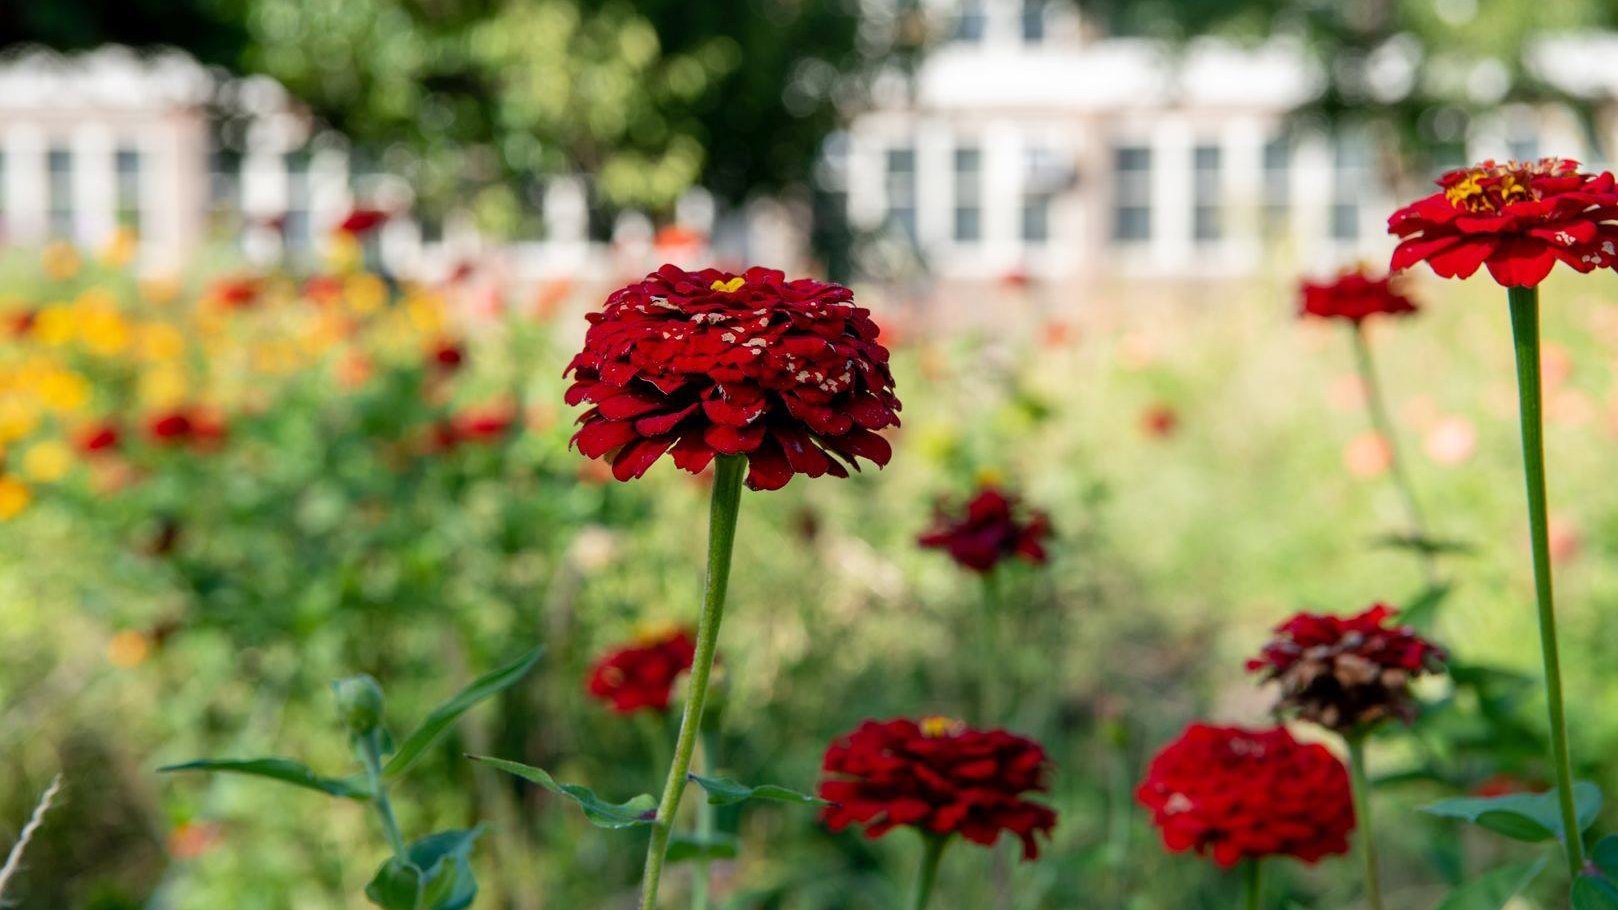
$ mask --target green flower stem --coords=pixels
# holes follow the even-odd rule
[[[1429,539],[1428,526],[1415,489],[1375,366],[1372,349],[1363,324],[1355,322],[1351,333],[1358,374],[1367,396],[1367,404],[1373,427],[1389,446],[1391,471],[1395,486],[1404,503],[1408,522],[1412,532],[1425,543]],[[1425,548],[1419,548],[1423,574],[1430,585],[1436,583],[1437,575],[1433,554]]]
[[[1360,842],[1360,852],[1364,872],[1367,903],[1370,910],[1383,910],[1378,861],[1375,844],[1370,804],[1370,789],[1366,770],[1364,744],[1366,735],[1362,732],[1354,732],[1346,737],[1350,760],[1349,766],[1354,807]]]
[[[387,789],[381,770],[381,728],[374,728],[359,736],[359,749],[372,794],[372,800],[391,848],[397,859],[403,862],[408,861],[407,850],[392,808]]]
[[[694,864],[691,904],[692,910],[709,910],[710,864],[705,860],[696,860]],[[704,844],[711,840],[716,829],[715,808],[707,799],[700,799],[697,805],[696,833]],[[717,768],[712,743],[712,737],[705,731],[699,735],[701,757],[700,762],[701,773],[715,775]]]
[[[1002,653],[1001,634],[1002,606],[1000,569],[992,568],[981,574],[981,614],[977,623],[981,637],[976,647],[980,657],[978,675],[980,725],[986,728],[1001,723],[999,690],[1004,672],[1005,657]]]
[[[1261,860],[1255,858],[1247,861],[1244,867],[1244,885],[1245,895],[1244,904],[1245,910],[1257,910],[1261,907],[1262,885],[1262,871]]]
[[[925,845],[921,863],[912,897],[907,910],[925,910],[929,903],[934,889],[942,855],[949,842],[949,837],[930,834],[924,834]]]
[[[641,910],[654,910],[670,836],[690,770],[705,705],[728,582],[746,459],[742,456],[719,456],[715,461],[710,516],[710,535],[704,605],[698,628],[696,649],[674,754],[654,822],[643,873]]]
[[[1542,389],[1540,366],[1539,304],[1537,288],[1508,288],[1516,361],[1521,423],[1521,431],[1537,605],[1554,764],[1567,862],[1575,878],[1583,871],[1583,848],[1573,794],[1573,778],[1566,723],[1555,615],[1548,528],[1546,467],[1544,454]]]

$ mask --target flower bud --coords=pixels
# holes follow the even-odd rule
[[[371,732],[381,723],[384,698],[380,685],[370,675],[363,674],[336,681],[333,686],[339,713],[350,732],[359,735]]]

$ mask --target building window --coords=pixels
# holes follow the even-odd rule
[[[1198,145],[1193,150],[1193,239],[1199,242],[1217,241],[1222,236],[1221,213],[1221,149],[1214,145]]]
[[[1046,35],[1046,0],[1023,0],[1021,14],[1021,28],[1023,40],[1027,43],[1036,44],[1043,42]]]
[[[238,151],[216,145],[210,152],[209,211],[217,229],[228,228],[233,220],[240,215],[242,154]]]
[[[1025,163],[1020,236],[1027,243],[1045,243],[1051,238],[1051,213],[1056,196],[1065,186],[1069,178],[1069,170],[1056,151],[1046,147],[1035,146],[1028,148]]]
[[[982,0],[960,0],[953,36],[954,41],[962,43],[977,43],[983,41],[987,24],[987,14]]]
[[[1357,240],[1360,234],[1361,200],[1367,189],[1366,184],[1368,174],[1366,142],[1359,138],[1337,137],[1333,146],[1333,187],[1329,229],[1332,240],[1347,242]]]
[[[982,239],[982,151],[975,147],[958,147],[954,153],[954,202],[953,239],[959,243],[972,243]]]
[[[127,148],[119,148],[115,156],[117,217],[119,226],[139,232],[141,225],[141,157],[138,151]]]
[[[309,154],[305,151],[296,151],[284,154],[283,159],[286,176],[286,205],[282,226],[284,247],[290,253],[305,253],[312,247],[311,194],[309,169],[310,165]]]
[[[916,154],[913,146],[888,149],[886,157],[886,198],[889,223],[899,228],[912,242],[917,239],[916,188]]]
[[[1268,141],[1263,148],[1262,203],[1262,226],[1266,238],[1276,239],[1284,235],[1288,228],[1291,191],[1291,146],[1288,139],[1283,136]]]
[[[1538,136],[1530,125],[1529,127],[1513,130],[1507,141],[1508,155],[1510,159],[1518,161],[1536,161],[1540,156],[1540,149]]]
[[[1114,205],[1113,236],[1115,240],[1125,242],[1147,241],[1151,235],[1151,150],[1143,146],[1122,146],[1114,149]]]
[[[53,147],[47,151],[49,232],[52,237],[59,239],[72,239],[74,235],[75,219],[73,181],[73,158],[69,149]]]

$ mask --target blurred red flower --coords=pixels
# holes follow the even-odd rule
[[[819,795],[830,803],[821,818],[833,832],[861,824],[869,838],[880,837],[897,826],[910,826],[935,835],[957,834],[979,845],[992,845],[1004,830],[1020,838],[1026,860],[1038,857],[1037,832],[1049,835],[1058,818],[1048,806],[1022,798],[1028,792],[1045,792],[1049,758],[1039,743],[1001,730],[978,730],[946,718],[932,717],[919,720],[866,721],[851,733],[834,741],[825,755]]]
[[[1343,319],[1358,324],[1373,315],[1407,315],[1415,313],[1418,309],[1413,300],[1393,287],[1393,279],[1388,275],[1376,276],[1363,267],[1343,271],[1333,278],[1322,282],[1302,280],[1299,286],[1300,305],[1299,316],[1306,317]]]
[[[1380,602],[1351,618],[1300,612],[1275,628],[1275,637],[1264,646],[1259,656],[1246,662],[1248,671],[1262,673],[1265,681],[1277,681],[1281,688],[1280,708],[1340,733],[1361,729],[1391,716],[1412,721],[1415,707],[1408,688],[1412,679],[1428,673],[1442,672],[1446,652],[1407,627],[1388,624],[1398,611]]]
[[[249,307],[256,303],[262,290],[262,283],[259,279],[249,276],[232,276],[215,281],[207,297],[218,304],[231,309],[241,309]]]
[[[587,679],[587,689],[590,695],[608,703],[617,713],[630,713],[642,709],[667,710],[676,680],[692,667],[696,643],[686,630],[677,630],[669,633],[615,649],[602,657],[592,668]]]
[[[336,227],[337,232],[354,236],[363,236],[381,227],[390,217],[389,213],[378,209],[361,207],[356,207],[350,211]]]
[[[952,516],[940,509],[935,517],[934,527],[918,537],[918,545],[927,548],[945,549],[958,564],[973,571],[989,572],[1003,560],[1015,556],[1036,564],[1043,564],[1048,558],[1043,542],[1051,533],[1050,522],[1045,513],[1036,510],[1025,513],[1018,499],[993,486],[984,486],[966,505],[964,515]]]
[[[1483,264],[1501,286],[1531,287],[1539,284],[1559,260],[1583,274],[1618,262],[1618,193],[1612,173],[1591,174],[1580,171],[1578,161],[1545,157],[1537,162],[1493,161],[1447,173],[1436,182],[1442,189],[1394,213],[1389,220],[1389,232],[1401,238],[1391,258],[1391,268],[1397,272],[1424,261],[1441,277],[1469,277]]]
[[[450,339],[443,339],[436,344],[430,352],[430,360],[433,367],[444,373],[453,373],[465,364],[466,352],[464,346],[457,341]]]
[[[1172,852],[1195,851],[1228,868],[1243,860],[1287,855],[1311,863],[1329,855],[1347,853],[1355,820],[1347,771],[1341,761],[1322,745],[1298,743],[1284,728],[1257,730],[1194,723],[1153,758],[1135,796],[1150,811],[1166,848]]]
[[[31,332],[38,319],[38,311],[31,309],[16,312],[10,315],[9,323],[12,334],[17,337],[26,336]]]
[[[876,340],[878,330],[867,309],[854,306],[849,289],[811,279],[787,280],[780,271],[754,267],[739,276],[711,269],[691,273],[667,264],[653,274],[610,295],[602,312],[590,314],[585,346],[564,371],[576,379],[565,396],[568,404],[591,403],[572,442],[589,458],[611,458],[615,478],[623,481],[641,476],[667,451],[678,468],[700,473],[717,454],[747,456],[749,487],[756,490],[780,489],[796,474],[848,476],[843,462],[857,468],[857,457],[885,466],[891,455],[890,445],[874,431],[899,424],[887,350]]]
[[[78,450],[85,454],[95,454],[117,449],[122,439],[121,431],[116,424],[109,421],[89,425],[81,429],[76,440]]]
[[[153,442],[164,446],[191,445],[198,448],[210,448],[223,440],[229,431],[221,417],[213,412],[198,408],[177,408],[151,415],[146,423],[147,434]]]
[[[1141,430],[1148,436],[1161,439],[1171,437],[1179,428],[1179,414],[1171,405],[1159,403],[1149,406],[1142,414],[1140,420]]]

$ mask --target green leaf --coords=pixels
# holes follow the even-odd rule
[[[671,837],[667,855],[667,862],[672,863],[691,860],[710,861],[733,859],[738,855],[738,841],[734,835],[719,833],[706,836],[688,832],[675,832]]]
[[[1495,797],[1471,797],[1446,800],[1424,807],[1422,811],[1435,816],[1465,820],[1514,839],[1531,842],[1561,838],[1561,823],[1557,795],[1555,790],[1539,794],[1518,793]],[[1594,821],[1603,801],[1599,787],[1591,783],[1581,781],[1574,784],[1574,800],[1580,832],[1585,831]]]
[[[1574,910],[1618,910],[1618,888],[1605,879],[1589,874],[1579,875],[1573,884],[1571,894],[1571,903]]]
[[[1541,856],[1536,862],[1516,864],[1495,869],[1454,889],[1434,910],[1500,910],[1514,897],[1530,884],[1545,869],[1549,856]]]
[[[656,816],[656,801],[650,794],[640,794],[623,803],[610,803],[597,796],[589,789],[580,785],[559,783],[542,769],[511,761],[490,757],[473,755],[468,757],[475,761],[486,764],[537,784],[554,793],[576,802],[591,822],[599,827],[614,829],[652,825]]]
[[[1407,533],[1389,533],[1373,538],[1373,545],[1382,548],[1404,550],[1427,555],[1466,554],[1474,552],[1476,547],[1466,541],[1428,537]]]
[[[477,896],[478,888],[470,863],[472,846],[484,830],[480,826],[471,829],[448,831],[429,835],[414,842],[406,849],[411,862],[424,871],[422,910],[463,910],[471,905]]]
[[[238,760],[201,760],[161,767],[158,773],[170,773],[192,771],[234,773],[268,778],[336,796],[366,801],[371,795],[368,785],[359,779],[348,780],[323,777],[301,763],[282,757]]]
[[[435,709],[402,743],[383,769],[384,778],[393,779],[403,775],[459,717],[476,704],[508,688],[520,680],[538,660],[545,648],[541,645],[530,650],[514,661],[479,678],[452,698]]]
[[[1436,615],[1438,609],[1453,591],[1453,586],[1448,583],[1436,583],[1425,588],[1417,596],[1401,607],[1396,618],[1398,622],[1419,629],[1428,629]]]
[[[424,873],[412,863],[391,856],[381,867],[365,888],[365,896],[384,910],[421,910]]]
[[[726,778],[711,778],[689,773],[688,779],[702,787],[707,792],[709,804],[717,806],[727,806],[753,799],[760,799],[795,803],[807,805],[826,805],[825,801],[813,796],[776,785],[769,784],[751,787]]]

